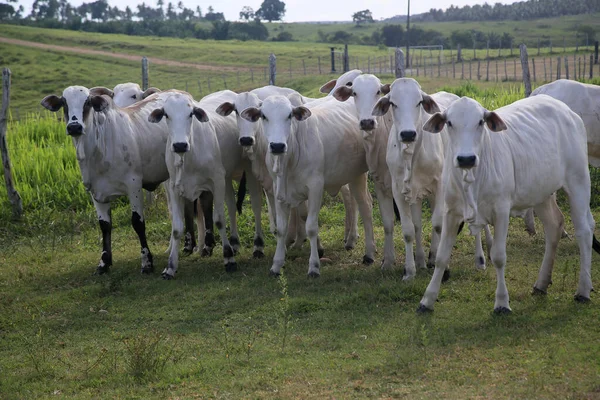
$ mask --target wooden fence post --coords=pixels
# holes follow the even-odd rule
[[[532,91],[529,66],[528,61],[528,57],[527,48],[525,44],[520,44],[520,53],[524,86],[525,84],[525,97],[529,97]]]
[[[590,59],[589,72],[589,79],[593,79],[593,55],[590,55]]]
[[[504,59],[504,67],[505,77],[505,81],[508,81],[507,63],[507,61],[506,56]]]
[[[343,61],[343,71],[348,73],[350,64],[349,63],[348,44],[345,44],[344,48]]]
[[[273,52],[269,57],[269,85],[275,85],[276,79],[276,57]]]
[[[398,46],[395,50],[395,77],[398,78],[403,78],[405,75],[405,71],[404,52]]]
[[[478,63],[477,68],[477,79],[480,80],[481,80],[481,76],[480,72],[481,62],[479,59],[477,62]]]
[[[545,57],[543,59],[544,76],[544,82],[547,82],[547,73]]]
[[[144,91],[148,89],[148,61],[147,57],[144,56],[142,59],[142,90]]]
[[[556,80],[562,79],[561,78],[562,75],[561,70],[561,56],[557,57],[557,75]]]
[[[532,60],[533,76],[533,82],[537,82],[536,71],[535,59],[533,57]]]
[[[489,57],[487,57],[487,61],[486,65],[487,63],[486,74],[486,81],[489,81],[489,73],[490,65],[490,61]],[[488,53],[489,51],[489,46],[488,48]]]
[[[568,57],[566,56],[564,57],[564,61],[565,69],[566,79],[569,79],[569,70]]]
[[[22,200],[18,192],[14,187],[10,161],[6,137],[7,121],[9,109],[11,78],[11,71],[7,68],[3,68],[2,77],[2,107],[0,111],[0,152],[2,156],[2,160],[4,172],[4,178],[9,201],[12,206],[13,218],[18,219],[23,215],[23,209]]]

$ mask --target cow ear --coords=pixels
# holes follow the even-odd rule
[[[307,108],[303,106],[298,106],[300,107],[295,107],[292,111],[293,116],[299,121],[303,121],[310,117],[312,115],[310,110]]]
[[[352,96],[353,92],[352,88],[347,86],[342,86],[335,90],[334,94],[333,92],[333,97],[337,99],[339,101],[343,102],[347,100]]]
[[[241,116],[243,118],[251,122],[256,122],[261,118],[262,114],[261,110],[259,108],[253,107],[249,107],[242,111]]]
[[[153,94],[161,92],[161,90],[155,87],[150,87],[144,91],[142,95],[142,99],[144,99]]]
[[[441,132],[444,128],[446,123],[446,117],[444,113],[437,112],[423,125],[423,130],[433,133],[437,133]]]
[[[42,106],[50,111],[55,112],[59,111],[63,106],[64,104],[64,99],[55,95],[49,95],[44,98],[41,102]]]
[[[148,117],[148,121],[152,123],[159,123],[162,119],[165,113],[163,108],[158,108],[154,110],[153,110],[149,116]]]
[[[217,114],[221,115],[222,116],[229,116],[235,109],[235,105],[229,102],[226,102],[222,104],[216,109]]]
[[[429,114],[433,114],[441,112],[440,108],[432,97],[423,92],[422,93],[422,100],[421,104],[424,110]]]
[[[382,84],[380,88],[381,92],[383,95],[387,95],[390,91],[390,84]]]
[[[328,94],[333,90],[337,83],[337,79],[334,79],[321,86],[320,91],[321,93]]]
[[[383,96],[385,97],[381,97],[375,105],[372,111],[372,115],[375,116],[383,116],[388,112],[389,108],[392,103],[390,101],[388,96]]]
[[[494,112],[486,111],[484,114],[484,120],[486,123],[489,129],[493,132],[499,132],[507,129],[505,122],[501,119],[499,115]]]
[[[114,98],[114,93],[111,89],[104,87],[93,87],[95,88],[91,88],[89,92],[91,96],[92,95],[97,96],[106,95],[112,98]]]
[[[96,112],[101,112],[107,109],[109,105],[109,101],[105,95],[90,95],[89,98],[90,102],[92,106]]]
[[[194,116],[201,122],[208,122],[209,120],[208,116],[204,110],[202,108],[198,107],[194,107],[193,112]]]

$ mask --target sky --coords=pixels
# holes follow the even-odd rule
[[[407,0],[372,0],[368,1],[362,0],[283,0],[286,5],[286,13],[283,22],[326,21],[349,21],[353,13],[360,10],[369,9],[376,20],[387,18],[397,15],[406,15],[407,7]],[[259,8],[263,0],[204,0],[200,1],[182,0],[186,7],[194,9],[199,5],[204,13],[211,4],[216,12],[223,12],[227,20],[239,20],[239,11],[245,6],[250,6],[255,10]],[[445,9],[453,5],[458,6],[482,4],[486,1],[470,0],[441,0],[417,1],[413,0],[411,4],[411,15],[425,12],[432,8]],[[128,6],[135,11],[137,5],[142,1],[130,0],[108,0],[109,4],[123,9]],[[24,6],[28,15],[33,0],[20,0],[19,4]],[[514,3],[516,0],[489,0],[489,5],[498,2],[506,4]],[[77,6],[84,2],[90,2],[94,0],[70,0],[70,3]],[[156,0],[146,0],[146,4],[156,6]],[[180,0],[171,0],[175,5]],[[166,5],[170,0],[164,0]]]

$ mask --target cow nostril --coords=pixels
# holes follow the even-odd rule
[[[360,128],[364,130],[370,130],[374,129],[375,125],[375,121],[372,119],[366,119],[360,121]]]
[[[183,142],[178,142],[180,143],[174,143],[173,146],[173,151],[177,153],[183,153],[188,151],[188,144]]]
[[[243,137],[239,139],[239,141],[241,146],[250,146],[254,145],[254,138],[252,137]]]
[[[82,134],[83,132],[83,127],[81,124],[77,123],[67,124],[67,134],[73,136],[77,136]]]
[[[274,154],[281,154],[285,152],[285,147],[287,146],[283,143],[275,143],[271,142],[270,145],[271,152]]]
[[[475,166],[476,160],[476,156],[474,155],[470,155],[472,156],[457,156],[457,160],[459,167],[464,168],[470,168]]]
[[[415,140],[416,136],[416,131],[401,131],[400,134],[401,140],[405,142],[411,142]]]

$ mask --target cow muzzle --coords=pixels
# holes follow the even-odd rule
[[[83,126],[79,123],[71,123],[67,125],[66,129],[69,136],[75,136],[73,137],[79,136],[83,134]]]
[[[277,155],[285,153],[287,147],[285,143],[277,143],[271,142],[270,145],[270,149],[272,154],[276,154]]]
[[[244,136],[246,137],[241,137],[239,140],[240,145],[244,147],[254,146],[254,138],[252,137]]]
[[[401,131],[400,134],[401,141],[404,143],[411,143],[415,141],[416,139],[416,131],[408,130],[404,130],[406,131]]]
[[[476,166],[477,158],[478,157],[474,155],[471,155],[467,156],[457,156],[456,160],[459,168],[468,169],[472,168]]]
[[[360,121],[359,125],[361,130],[368,131],[374,130],[376,125],[376,124],[374,119],[364,119]]]
[[[173,143],[172,147],[174,152],[180,154],[189,151],[189,144],[185,142],[176,142],[178,143]]]

